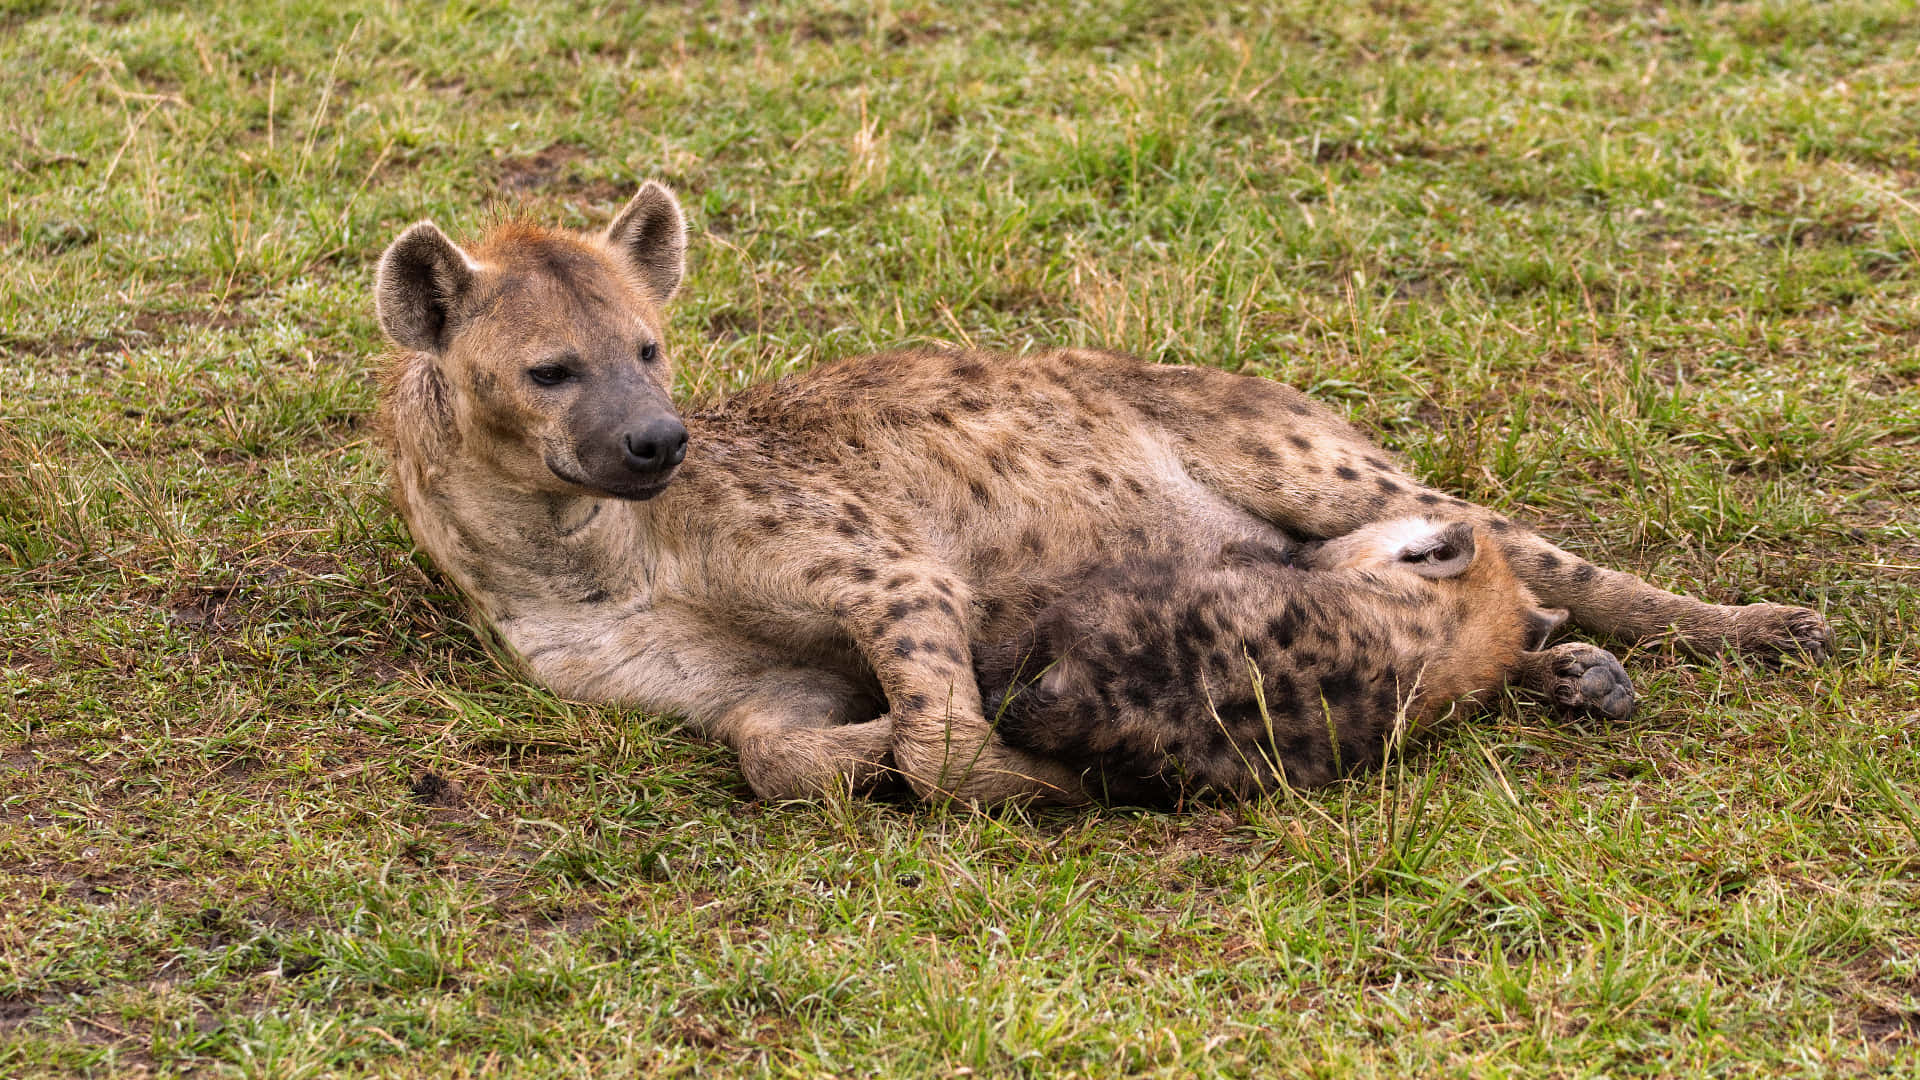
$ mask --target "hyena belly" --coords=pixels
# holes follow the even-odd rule
[[[1200,563],[1143,558],[1090,571],[1068,585],[1025,634],[977,650],[976,670],[986,713],[1008,745],[1079,771],[1094,797],[1120,803],[1165,804],[1193,792],[1220,791],[1247,797],[1285,785],[1311,788],[1379,763],[1397,726],[1416,728],[1435,719],[1453,700],[1498,688],[1528,642],[1533,601],[1500,565],[1439,582],[1391,569],[1306,569],[1253,558]]]

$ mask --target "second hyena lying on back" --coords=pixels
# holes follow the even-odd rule
[[[1483,696],[1515,675],[1568,613],[1541,607],[1488,537],[1466,523],[1410,518],[1371,525],[1298,554],[1236,544],[1213,558],[1137,558],[1090,569],[1066,585],[1025,634],[975,649],[983,705],[1007,745],[1075,769],[1089,792],[1108,801],[1155,804],[1211,789],[1246,796],[1286,786],[1313,787],[1377,762],[1398,734],[1423,729],[1459,699]],[[1591,707],[1623,716],[1632,706],[1631,690],[1603,668],[1590,671]]]

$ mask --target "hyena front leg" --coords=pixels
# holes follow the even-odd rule
[[[1459,517],[1484,524],[1497,535],[1514,570],[1544,605],[1569,609],[1573,623],[1589,631],[1630,642],[1664,638],[1696,651],[1711,652],[1729,648],[1764,658],[1796,653],[1818,661],[1828,654],[1833,636],[1823,616],[1809,609],[1764,603],[1735,606],[1715,605],[1660,589],[1630,574],[1604,569],[1568,552],[1498,514],[1428,488],[1396,468],[1383,453],[1351,427],[1288,388],[1261,381],[1224,376],[1238,384],[1225,391],[1236,401],[1266,401],[1258,419],[1244,417],[1253,407],[1218,412],[1193,431],[1176,430],[1181,458],[1191,474],[1220,494],[1296,536],[1312,539],[1341,535],[1367,523],[1416,514]]]
[[[938,565],[902,562],[891,565],[868,587],[845,587],[833,601],[834,613],[873,668],[887,699],[892,765],[922,799],[949,799],[984,805],[1024,798],[1071,804],[1087,800],[1078,776],[1059,765],[1016,751],[994,737],[991,723],[983,714],[972,663],[966,585]]]

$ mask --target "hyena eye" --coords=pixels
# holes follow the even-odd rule
[[[640,347],[639,356],[641,362],[650,364],[658,360],[659,348],[656,342],[647,342]]]
[[[574,372],[563,364],[543,364],[528,369],[528,377],[539,386],[554,386],[574,378]]]

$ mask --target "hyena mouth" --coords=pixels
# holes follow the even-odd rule
[[[544,461],[552,474],[566,483],[598,495],[638,502],[647,501],[662,493],[671,483],[673,476],[671,472],[664,478],[651,482],[634,482],[617,485],[597,484],[573,473],[548,457]]]

